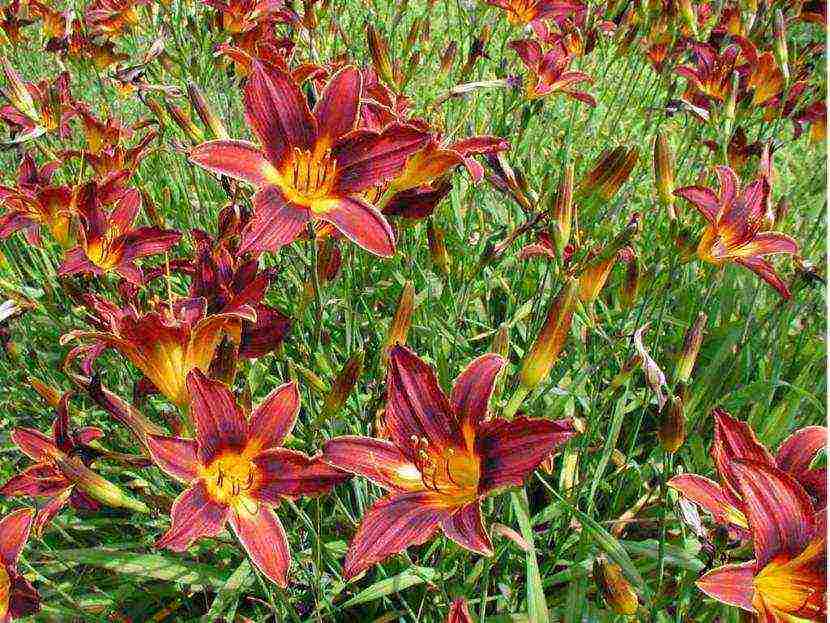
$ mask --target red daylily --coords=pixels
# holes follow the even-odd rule
[[[446,623],[473,623],[466,600],[463,598],[457,598],[452,603],[449,610]]]
[[[344,67],[330,79],[312,113],[302,92],[284,71],[255,62],[245,89],[245,105],[248,122],[263,148],[238,140],[220,140],[207,142],[193,148],[190,155],[193,162],[213,172],[251,183],[258,189],[253,198],[254,216],[243,233],[239,253],[273,251],[295,240],[311,219],[329,222],[352,241],[374,254],[386,257],[393,255],[395,248],[394,236],[386,219],[374,208],[356,195],[385,182],[402,170],[407,158],[427,142],[428,134],[412,126],[394,123],[381,132],[355,128],[359,115],[361,75],[353,66]]]
[[[794,255],[799,251],[797,242],[787,235],[772,231],[761,231],[765,220],[769,182],[763,175],[741,190],[739,178],[729,166],[717,166],[716,171],[719,181],[718,194],[708,187],[692,186],[677,189],[674,194],[687,200],[705,217],[709,224],[704,231],[697,248],[698,257],[704,261],[720,266],[727,262],[734,262],[751,270],[775,289],[785,298],[790,298],[789,289],[776,273],[773,267],[763,256],[782,253]]]
[[[827,428],[818,426],[811,426],[796,431],[783,442],[774,457],[758,440],[755,434],[748,425],[735,419],[722,409],[717,408],[713,412],[715,423],[714,440],[710,452],[718,472],[720,484],[698,474],[684,474],[672,478],[667,484],[686,498],[711,513],[716,522],[730,526],[740,534],[746,535],[748,527],[746,504],[733,466],[736,460],[750,461],[783,471],[802,484],[803,488],[814,498],[816,511],[824,509],[826,502],[826,468],[811,469],[810,464],[815,456],[827,444]]]
[[[102,36],[111,37],[117,35],[136,26],[139,22],[138,7],[143,4],[148,4],[150,0],[94,0],[86,8],[84,12],[84,21],[91,36]]]
[[[71,103],[69,84],[70,77],[68,72],[63,72],[53,81],[45,80],[35,83],[25,83],[5,57],[0,58],[7,85],[2,91],[10,103],[0,107],[0,118],[13,129],[18,130],[20,134],[15,138],[15,142],[22,142],[36,137],[44,133],[59,130],[61,136],[65,137],[68,132],[68,122],[74,113]]]
[[[59,276],[67,276],[82,273],[100,276],[114,272],[137,286],[144,282],[142,270],[134,263],[137,259],[165,252],[179,241],[182,233],[172,230],[164,230],[155,226],[131,229],[141,207],[141,194],[135,189],[126,189],[116,201],[111,211],[104,211],[96,183],[92,182],[81,188],[77,208],[82,226],[80,230],[80,245],[68,250],[58,271]]]
[[[234,35],[251,31],[259,27],[264,23],[272,25],[276,21],[285,21],[288,17],[283,0],[202,0],[217,11],[217,26],[226,32]]]
[[[551,19],[559,19],[585,11],[586,7],[580,2],[573,0],[485,0],[487,4],[498,7],[506,12],[509,23],[517,25],[526,25],[538,20]]]
[[[729,45],[720,53],[711,45],[704,43],[694,42],[691,47],[695,60],[695,65],[684,65],[676,69],[677,74],[687,79],[690,89],[703,96],[706,101],[712,100],[723,103],[728,99],[731,89],[733,71],[737,71],[742,78],[746,76],[749,70],[749,64],[745,63],[738,64],[742,53],[746,54],[751,45],[744,38],[736,37],[738,43]]]
[[[742,170],[752,156],[760,156],[763,149],[763,142],[757,141],[749,144],[746,133],[743,127],[739,126],[734,130],[727,147],[727,154],[729,165],[733,170],[738,171]],[[715,141],[706,140],[702,142],[715,154],[719,153],[721,146]]]
[[[344,565],[344,574],[348,579],[391,555],[429,540],[438,529],[464,548],[486,555],[492,555],[492,545],[483,523],[480,504],[481,499],[505,487],[518,486],[553,451],[576,434],[572,421],[520,418],[512,421],[496,418],[487,420],[489,399],[497,376],[505,362],[496,354],[484,355],[473,361],[457,379],[449,399],[442,391],[432,368],[405,347],[396,346],[390,349],[385,416],[385,426],[391,440],[349,436],[332,439],[324,447],[324,460],[343,470],[364,476],[390,492],[376,503],[364,517],[348,551]]]
[[[759,623],[810,621],[826,621],[826,511],[816,513],[809,497],[794,477],[771,465],[738,459],[730,464],[745,503],[746,515],[752,535],[755,559],[746,563],[725,565],[709,572],[698,580],[697,586],[710,597],[753,613]]]
[[[13,620],[36,613],[40,610],[40,599],[36,590],[17,570],[17,562],[21,551],[28,539],[35,510],[30,508],[23,508],[12,512],[0,519],[0,623],[8,623]]]
[[[103,436],[103,432],[98,427],[84,427],[70,432],[68,406],[69,394],[65,394],[60,400],[50,438],[39,431],[28,428],[16,428],[11,433],[11,439],[23,453],[36,463],[9,479],[0,489],[0,494],[7,496],[29,496],[46,498],[46,503],[37,513],[32,524],[35,535],[41,535],[44,529],[59,512],[68,504],[77,509],[92,511],[100,509],[100,504],[77,486],[75,481],[68,478],[56,463],[55,458],[60,456],[67,457],[75,456],[88,464],[90,456],[84,456],[84,450],[90,442]]]
[[[33,24],[34,20],[28,19],[24,11],[21,11],[20,0],[13,0],[8,4],[0,8],[0,27],[12,45],[16,45],[26,40],[26,36],[20,31],[24,27]]]
[[[293,382],[277,387],[247,418],[229,390],[221,382],[210,380],[198,369],[188,374],[187,385],[191,398],[190,411],[196,430],[195,439],[149,435],[147,441],[152,458],[162,470],[189,486],[175,501],[171,510],[171,527],[156,543],[157,547],[165,547],[174,551],[184,551],[198,538],[216,535],[229,523],[252,560],[264,575],[280,586],[286,586],[290,555],[286,536],[279,519],[272,509],[283,500],[325,493],[349,476],[318,459],[280,446],[293,428],[300,406],[299,392]]]
[[[794,121],[795,130],[794,135],[796,139],[802,134],[805,126],[810,125],[810,140],[814,143],[819,144],[824,143],[826,138],[827,110],[827,103],[822,99],[809,105],[797,114]]]
[[[586,82],[591,83],[592,79],[586,73],[568,70],[573,58],[561,45],[556,45],[545,53],[537,40],[515,40],[509,44],[517,53],[523,63],[532,74],[532,79],[527,81],[526,90],[526,98],[533,100],[553,94],[560,93],[595,107],[596,103],[595,98],[586,92],[575,90],[575,85]]]

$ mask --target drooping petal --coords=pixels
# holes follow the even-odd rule
[[[759,442],[755,433],[747,424],[734,418],[722,408],[715,408],[712,414],[715,420],[714,437],[710,453],[721,477],[726,483],[729,488],[729,493],[739,497],[739,490],[733,471],[732,462],[737,459],[744,459],[774,465],[774,459],[765,446]]]
[[[45,461],[54,456],[57,451],[54,441],[39,431],[28,428],[16,428],[11,433],[10,438],[26,456],[36,461]]]
[[[752,604],[755,591],[753,585],[755,562],[751,561],[746,563],[726,565],[715,569],[702,576],[696,583],[699,589],[709,596],[723,603],[735,606],[750,612],[755,612]]]
[[[315,104],[314,114],[317,120],[319,140],[325,140],[330,146],[341,136],[353,130],[357,119],[362,85],[362,76],[354,66],[350,65],[341,69],[331,78],[320,96],[320,100]]]
[[[785,299],[791,299],[791,294],[788,287],[776,272],[773,266],[765,259],[757,257],[751,258],[741,258],[734,260],[739,264],[747,268],[756,274],[764,281],[775,289]]]
[[[808,470],[812,461],[821,449],[825,448],[827,444],[827,428],[823,426],[809,426],[796,431],[784,440],[778,450],[776,458],[777,467],[798,479],[799,475]]]
[[[334,486],[343,482],[349,478],[348,474],[327,464],[319,456],[310,457],[300,452],[284,448],[272,448],[259,454],[252,460],[260,476],[260,481],[255,484],[251,496],[261,501],[276,504],[280,502],[282,497],[294,498],[303,495],[311,496],[327,493]]]
[[[130,232],[123,240],[124,250],[124,260],[130,260],[144,257],[167,251],[181,239],[182,233],[174,230],[167,230],[153,226],[139,228]]]
[[[413,545],[420,545],[429,540],[448,513],[446,509],[440,507],[440,499],[435,492],[414,492],[387,496],[376,502],[364,516],[356,534],[351,543],[345,559],[343,573],[345,578],[351,578],[376,563]]]
[[[479,493],[483,495],[500,488],[512,486],[520,486],[523,482],[544,459],[577,433],[571,420],[567,419],[555,421],[539,418],[531,419],[524,417],[509,421],[499,418],[482,423],[477,436],[476,451],[481,458],[481,476],[479,484]]]
[[[22,508],[8,514],[0,520],[0,562],[8,568],[14,568],[20,553],[29,536],[35,510],[31,508]]]
[[[247,440],[247,423],[232,394],[223,383],[207,378],[202,371],[197,368],[188,373],[187,385],[191,398],[189,414],[195,425],[198,446],[197,455],[200,463],[207,465],[225,448],[241,449]]]
[[[745,511],[753,536],[753,542],[758,569],[762,569],[773,558],[782,553],[794,556],[802,551],[813,536],[814,528],[814,510],[810,498],[794,478],[770,464],[739,460],[732,463],[745,504]]]
[[[286,535],[280,521],[272,509],[263,504],[255,505],[249,510],[245,503],[237,505],[229,516],[230,524],[252,561],[264,575],[281,587],[287,587],[287,573],[290,563],[290,553]]]
[[[198,471],[197,444],[195,440],[178,437],[169,437],[158,435],[147,435],[146,444],[154,463],[167,474],[185,483],[189,483],[196,479]]]
[[[300,408],[300,397],[296,383],[292,381],[276,388],[266,397],[252,413],[248,426],[250,443],[257,443],[259,448],[264,449],[281,446],[284,440],[293,428]]]
[[[668,480],[668,486],[678,491],[683,497],[711,513],[716,522],[727,524],[733,524],[745,529],[749,527],[743,513],[735,505],[735,500],[727,494],[719,484],[705,477],[694,474],[683,474]]]
[[[479,500],[477,500],[464,506],[442,521],[441,526],[442,530],[446,536],[468,550],[490,557],[493,553],[491,540],[484,526],[481,509]]]
[[[479,357],[471,362],[467,367],[456,379],[450,397],[450,401],[463,432],[469,444],[472,440],[473,431],[487,415],[489,401],[498,375],[505,363],[503,358],[493,353],[489,353]]]
[[[68,488],[71,484],[62,473],[51,465],[45,464],[35,464],[10,478],[0,489],[0,495],[11,496],[51,497],[59,494]]]
[[[46,528],[51,522],[57,514],[61,512],[69,502],[73,492],[73,487],[68,487],[51,499],[39,509],[32,524],[32,533],[36,536],[41,536]]]
[[[242,239],[238,253],[257,253],[265,251],[276,251],[283,246],[294,241],[308,222],[310,218],[309,209],[288,203],[279,188],[275,186],[266,186],[253,195],[252,201],[254,208],[254,214],[242,234]]]
[[[216,536],[223,528],[228,517],[229,511],[228,507],[212,500],[208,495],[203,481],[197,481],[194,485],[187,489],[176,498],[171,509],[171,527],[156,543],[156,547],[161,548],[165,547],[174,551],[184,551],[196,540],[202,537]]]
[[[272,184],[278,177],[277,171],[260,150],[254,145],[246,141],[236,140],[214,140],[203,143],[192,148],[189,153],[190,161],[216,174],[247,182],[259,188]]]
[[[387,378],[387,405],[385,413],[386,424],[391,437],[400,450],[411,460],[414,456],[413,438],[425,438],[431,446],[441,449],[464,447],[460,428],[448,400],[439,385],[434,370],[410,350],[397,344],[390,351]]]
[[[355,197],[348,197],[344,196],[331,201],[325,212],[320,213],[319,217],[335,226],[343,235],[362,248],[369,252],[381,257],[392,257],[395,252],[395,239],[391,228],[385,217],[374,207]]]
[[[543,53],[542,48],[538,42],[532,39],[525,39],[523,40],[517,40],[509,42],[508,46],[512,48],[517,54],[526,67],[534,71],[542,59]]]
[[[316,125],[305,98],[298,87],[287,74],[273,67],[267,67],[261,63],[255,61],[245,87],[244,96],[245,115],[247,122],[260,142],[264,151],[271,163],[280,166],[284,156],[293,148],[311,149],[316,137]]]
[[[392,443],[385,440],[355,436],[341,436],[327,441],[324,446],[323,459],[332,465],[353,474],[360,475],[389,490],[401,492],[406,491],[419,491],[425,489],[422,476],[415,465]]]
[[[674,190],[674,194],[679,197],[685,199],[703,215],[709,223],[714,224],[716,221],[719,208],[719,201],[717,196],[710,188],[699,186],[689,186]]]

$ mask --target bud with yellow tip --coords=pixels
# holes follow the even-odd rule
[[[414,303],[415,294],[414,287],[411,281],[406,281],[402,290],[393,319],[390,325],[385,346],[387,349],[399,344],[405,346],[411,325]]]
[[[675,453],[681,447],[685,440],[686,433],[685,426],[685,417],[682,399],[678,396],[673,396],[662,409],[658,432],[658,437],[664,450],[669,453]]]
[[[325,399],[321,412],[321,418],[326,419],[331,417],[339,413],[345,404],[347,399],[357,382],[363,370],[364,353],[360,352],[350,357],[335,379],[331,389]]]
[[[675,373],[675,378],[678,383],[687,384],[690,382],[691,376],[703,339],[703,330],[707,321],[707,316],[704,312],[700,312],[697,318],[687,331],[684,340],[684,345],[676,366]]]
[[[666,207],[671,220],[676,220],[676,213],[674,207],[674,202],[675,198],[674,193],[675,188],[674,175],[674,168],[675,166],[674,157],[666,136],[662,133],[658,133],[655,137],[653,153],[653,164],[655,183],[659,199],[662,205]]]
[[[595,582],[609,609],[617,614],[626,615],[634,615],[638,609],[638,597],[632,586],[625,578],[620,567],[603,557],[595,559],[593,570]]]

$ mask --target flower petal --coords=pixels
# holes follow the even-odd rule
[[[196,540],[202,537],[211,537],[217,535],[223,528],[230,512],[227,506],[216,503],[208,496],[204,483],[200,480],[177,497],[171,509],[171,527],[156,543],[156,547],[161,548],[165,547],[173,551],[183,552]]]
[[[742,512],[735,506],[736,502],[724,490],[719,484],[705,477],[694,474],[683,474],[668,480],[668,486],[676,490],[686,499],[711,513],[717,523],[733,524],[745,529],[749,526]]]
[[[699,589],[707,595],[723,603],[735,606],[750,612],[755,612],[752,604],[755,591],[753,584],[755,562],[751,561],[746,563],[726,565],[715,569],[702,576],[696,583]]]
[[[732,466],[732,462],[737,459],[744,459],[771,465],[775,464],[771,453],[759,442],[755,433],[747,424],[734,418],[722,408],[715,408],[712,414],[715,420],[714,437],[710,453],[721,477],[728,487],[727,493],[739,498],[739,490]]]
[[[694,206],[706,219],[709,223],[714,224],[716,221],[719,208],[719,200],[716,194],[710,188],[699,186],[690,186],[681,188],[675,190],[673,194],[686,200]]]
[[[26,456],[36,461],[46,461],[55,455],[58,451],[53,440],[37,430],[28,428],[15,428],[11,433],[10,438]]]
[[[48,464],[35,464],[10,478],[0,489],[0,495],[11,496],[52,497],[61,493],[72,485],[59,470]]]
[[[463,432],[468,441],[468,447],[471,447],[475,429],[487,416],[489,400],[492,394],[497,376],[505,364],[505,360],[497,354],[489,353],[474,359],[456,379],[450,397],[450,401]]]
[[[281,446],[286,437],[293,429],[300,407],[300,398],[297,384],[293,381],[284,384],[273,390],[257,407],[253,412],[248,424],[249,438],[250,442],[259,444],[260,449],[266,449]]]
[[[457,598],[452,603],[450,607],[446,623],[473,623],[466,600],[462,598]]]
[[[332,465],[353,474],[360,475],[386,489],[399,492],[424,490],[424,486],[421,475],[416,466],[392,443],[385,440],[355,436],[341,436],[327,441],[324,446],[323,459]]]
[[[279,188],[275,186],[266,186],[253,195],[252,201],[254,208],[254,214],[243,231],[238,253],[257,253],[265,251],[276,251],[283,246],[292,242],[296,239],[310,218],[309,210],[287,202]]]
[[[466,549],[491,557],[493,553],[491,540],[484,527],[480,502],[477,500],[464,506],[442,521],[441,528],[445,535]]]
[[[326,140],[331,144],[341,136],[353,130],[358,116],[359,101],[362,88],[362,76],[354,66],[350,65],[339,70],[329,81],[322,93],[314,109],[314,115],[317,121],[319,140]]]
[[[791,294],[788,287],[776,272],[773,266],[765,259],[758,257],[742,258],[734,260],[739,264],[747,268],[756,274],[764,281],[778,291],[781,296],[785,299],[791,299]]]
[[[796,556],[804,549],[814,533],[814,508],[809,496],[793,477],[768,464],[742,460],[737,460],[732,463],[745,504],[745,511],[753,536],[753,542],[758,569],[762,569],[774,557],[783,553]]]
[[[440,506],[439,496],[433,492],[414,492],[387,496],[376,502],[364,516],[356,534],[351,543],[345,559],[343,573],[344,577],[349,579],[376,563],[413,545],[423,544],[431,538],[442,521],[447,517],[448,511]]]
[[[784,440],[778,450],[776,458],[776,463],[779,469],[788,473],[798,479],[799,475],[809,469],[811,463],[820,450],[826,447],[828,434],[826,426],[809,426],[796,431]]]
[[[59,276],[64,277],[74,275],[80,273],[89,273],[97,275],[104,275],[103,271],[89,260],[83,248],[79,247],[75,247],[65,252],[64,257],[59,267],[57,272]]]
[[[0,561],[4,566],[14,568],[20,553],[29,536],[35,511],[31,508],[23,508],[8,514],[0,520]]]
[[[124,258],[130,260],[160,253],[168,250],[180,240],[182,233],[174,230],[167,230],[153,226],[139,228],[127,234],[123,240],[124,248]]]
[[[46,527],[52,520],[69,502],[73,492],[73,488],[67,487],[59,494],[47,501],[47,503],[39,509],[32,524],[32,533],[38,537],[42,535]]]
[[[9,607],[8,614],[12,620],[34,614],[40,610],[40,598],[37,591],[26,578],[16,573],[11,580],[11,585],[9,591]]]
[[[278,178],[278,173],[262,152],[254,144],[240,140],[214,140],[203,143],[192,148],[189,153],[190,161],[216,174],[251,183],[257,187],[262,187],[272,183]]]
[[[246,508],[244,504],[240,504],[230,513],[229,518],[231,526],[253,562],[264,575],[281,587],[287,587],[287,571],[289,567],[291,558],[286,535],[280,521],[272,509],[264,505],[257,505],[256,511],[252,512]]]
[[[154,463],[167,474],[183,483],[191,483],[196,477],[198,472],[197,445],[195,440],[178,437],[170,437],[158,435],[147,435],[146,444]]]
[[[223,383],[207,378],[202,371],[197,368],[188,373],[187,385],[191,398],[189,414],[196,427],[197,456],[200,463],[207,465],[225,448],[242,449],[247,439],[247,423],[232,394]]]
[[[464,447],[460,429],[449,402],[439,386],[434,370],[410,350],[397,344],[390,349],[387,379],[387,404],[385,412],[386,425],[395,444],[411,461],[414,456],[413,438],[426,438],[431,446],[437,449]]]
[[[500,488],[512,486],[520,486],[523,482],[544,459],[577,433],[570,419],[554,421],[541,418],[528,419],[524,416],[511,421],[498,418],[482,423],[477,437],[476,452],[481,458],[481,475],[479,483],[479,493],[483,495]]]
[[[348,479],[348,474],[325,463],[320,456],[310,457],[300,452],[284,448],[272,448],[257,455],[252,461],[260,473],[260,479],[251,495],[258,500],[274,504],[279,503],[283,497],[295,498],[304,495],[312,496],[327,493],[334,486]]]
[[[357,245],[369,252],[381,257],[392,257],[395,252],[395,239],[391,227],[383,215],[374,207],[355,197],[348,197],[344,196],[332,201],[325,211],[319,214],[320,218],[334,225],[340,232]]]
[[[739,257],[747,257],[762,256],[774,254],[798,254],[799,250],[798,243],[791,237],[787,235],[774,232],[760,232],[746,244],[732,251],[732,254]]]
[[[727,208],[731,206],[737,198],[738,191],[740,186],[740,182],[737,175],[734,170],[727,166],[720,165],[715,167],[715,170],[719,185],[719,196],[721,205]]]

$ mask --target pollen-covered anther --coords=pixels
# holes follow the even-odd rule
[[[302,150],[294,147],[288,170],[288,183],[296,195],[297,201],[318,199],[330,195],[333,187],[336,169],[336,163],[330,148],[320,155],[310,150]]]

